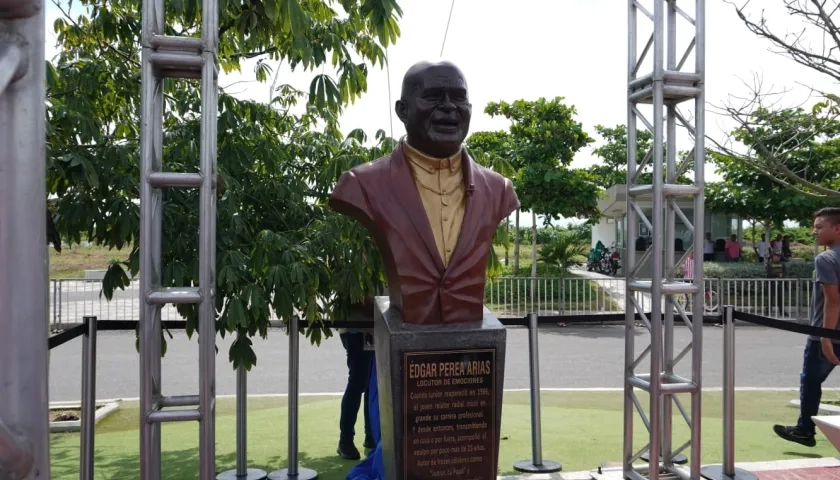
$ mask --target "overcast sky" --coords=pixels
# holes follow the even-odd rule
[[[489,101],[562,97],[577,108],[578,118],[594,138],[594,125],[601,124],[609,126],[626,123],[627,47],[628,8],[626,0],[521,0],[515,3],[505,0],[455,0],[442,58],[458,64],[467,76],[473,108],[471,131],[506,129],[506,119],[492,119],[482,112]],[[737,17],[731,4],[722,0],[706,0],[706,133],[719,138],[732,124],[713,113],[712,106],[722,104],[732,95],[745,95],[750,92],[743,82],[752,82],[754,73],[760,75],[766,86],[788,87],[794,90],[785,97],[785,103],[792,106],[807,101],[811,92],[800,84],[829,89],[833,86],[822,76],[770,51],[770,45],[751,34]],[[389,75],[378,67],[369,72],[368,92],[345,112],[341,120],[344,132],[361,127],[371,135],[379,128],[390,131],[393,107],[405,70],[418,60],[439,60],[452,0],[402,0],[401,38],[389,51],[391,96],[389,100]],[[253,69],[246,65],[242,74],[224,74],[219,83],[238,96],[265,101],[269,98],[269,87],[253,80]],[[782,0],[760,0],[760,4],[771,23],[781,33],[802,28],[803,24],[785,15]],[[306,91],[315,72],[291,71],[282,66],[279,83],[288,83]],[[678,21],[679,43],[677,58],[681,57],[693,35],[693,26],[680,17]],[[58,10],[50,7],[47,20],[47,57],[55,53],[55,37],[52,26]],[[575,159],[575,166],[588,166],[597,160],[586,147]],[[650,22],[640,15],[640,52],[651,30]],[[393,136],[398,137],[405,133],[402,125],[393,115]],[[678,1],[679,7],[694,16],[694,2]],[[683,133],[678,149],[687,150],[692,146]],[[679,107],[688,115],[693,115],[693,102]],[[692,54],[683,71],[693,71],[694,59]],[[748,12],[756,17],[762,11],[754,5]],[[712,180],[718,178],[709,167],[706,178]],[[652,13],[653,1],[647,0],[643,2]]]

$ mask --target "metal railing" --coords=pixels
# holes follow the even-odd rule
[[[624,312],[625,281],[621,278],[594,279],[573,277],[545,277],[534,280],[527,277],[503,277],[487,281],[485,301],[489,309],[499,317],[523,317],[532,311],[542,315],[586,315]],[[703,313],[715,315],[721,313],[721,305],[731,305],[739,311],[769,316],[773,318],[795,321],[807,321],[810,313],[810,300],[813,284],[812,279],[738,279],[707,278],[704,282],[706,293]],[[124,290],[116,291],[111,301],[107,301],[102,293],[101,282],[81,279],[60,279],[50,281],[50,317],[53,328],[81,324],[85,315],[116,320],[137,320],[139,316],[139,281],[135,280]],[[162,321],[182,320],[174,306],[167,305],[162,308]],[[650,296],[643,293],[636,293],[636,300],[644,310],[650,309]],[[676,299],[688,313],[694,311],[692,297]],[[271,321],[279,320],[272,315]]]

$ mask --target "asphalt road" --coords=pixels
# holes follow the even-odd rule
[[[547,327],[541,329],[540,340],[541,387],[548,388],[621,387],[624,358],[624,332],[622,326],[587,326],[583,327]],[[744,387],[797,388],[804,338],[800,335],[759,327],[743,327],[738,330],[737,345],[736,386]],[[139,368],[133,332],[103,332],[98,335],[97,398],[133,398],[139,396]],[[300,338],[300,393],[342,392],[346,379],[345,353],[337,336],[324,341],[320,347],[310,345],[308,339]],[[288,393],[288,339],[281,330],[270,330],[268,340],[253,339],[259,363],[248,376],[248,389],[251,394]],[[174,339],[168,340],[168,354],[163,360],[163,393],[167,395],[198,394],[198,352],[196,339],[189,340],[183,332],[173,331]],[[80,399],[81,338],[52,350],[50,366],[50,401],[71,401]],[[529,388],[528,344],[527,329],[509,328],[505,388]],[[720,387],[722,380],[722,329],[707,325],[704,329],[703,378],[704,387]],[[227,358],[231,338],[218,339],[217,372],[217,395],[235,395],[235,373]],[[689,330],[679,326],[674,337],[677,353],[689,343]],[[640,327],[636,336],[638,352],[647,345],[647,332]],[[677,372],[688,375],[691,367],[689,354],[679,365]],[[836,376],[826,383],[825,387],[838,387],[840,378]]]

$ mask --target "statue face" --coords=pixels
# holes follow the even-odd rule
[[[471,117],[471,112],[466,81],[458,68],[448,64],[440,64],[429,66],[416,72],[407,81],[408,88],[404,88],[402,99],[397,102],[396,113],[405,125],[409,142],[415,148],[429,155],[443,157],[457,153],[468,134]]]

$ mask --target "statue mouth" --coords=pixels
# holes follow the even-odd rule
[[[438,119],[432,121],[432,126],[437,130],[451,132],[457,131],[459,128],[459,121],[456,119]]]

